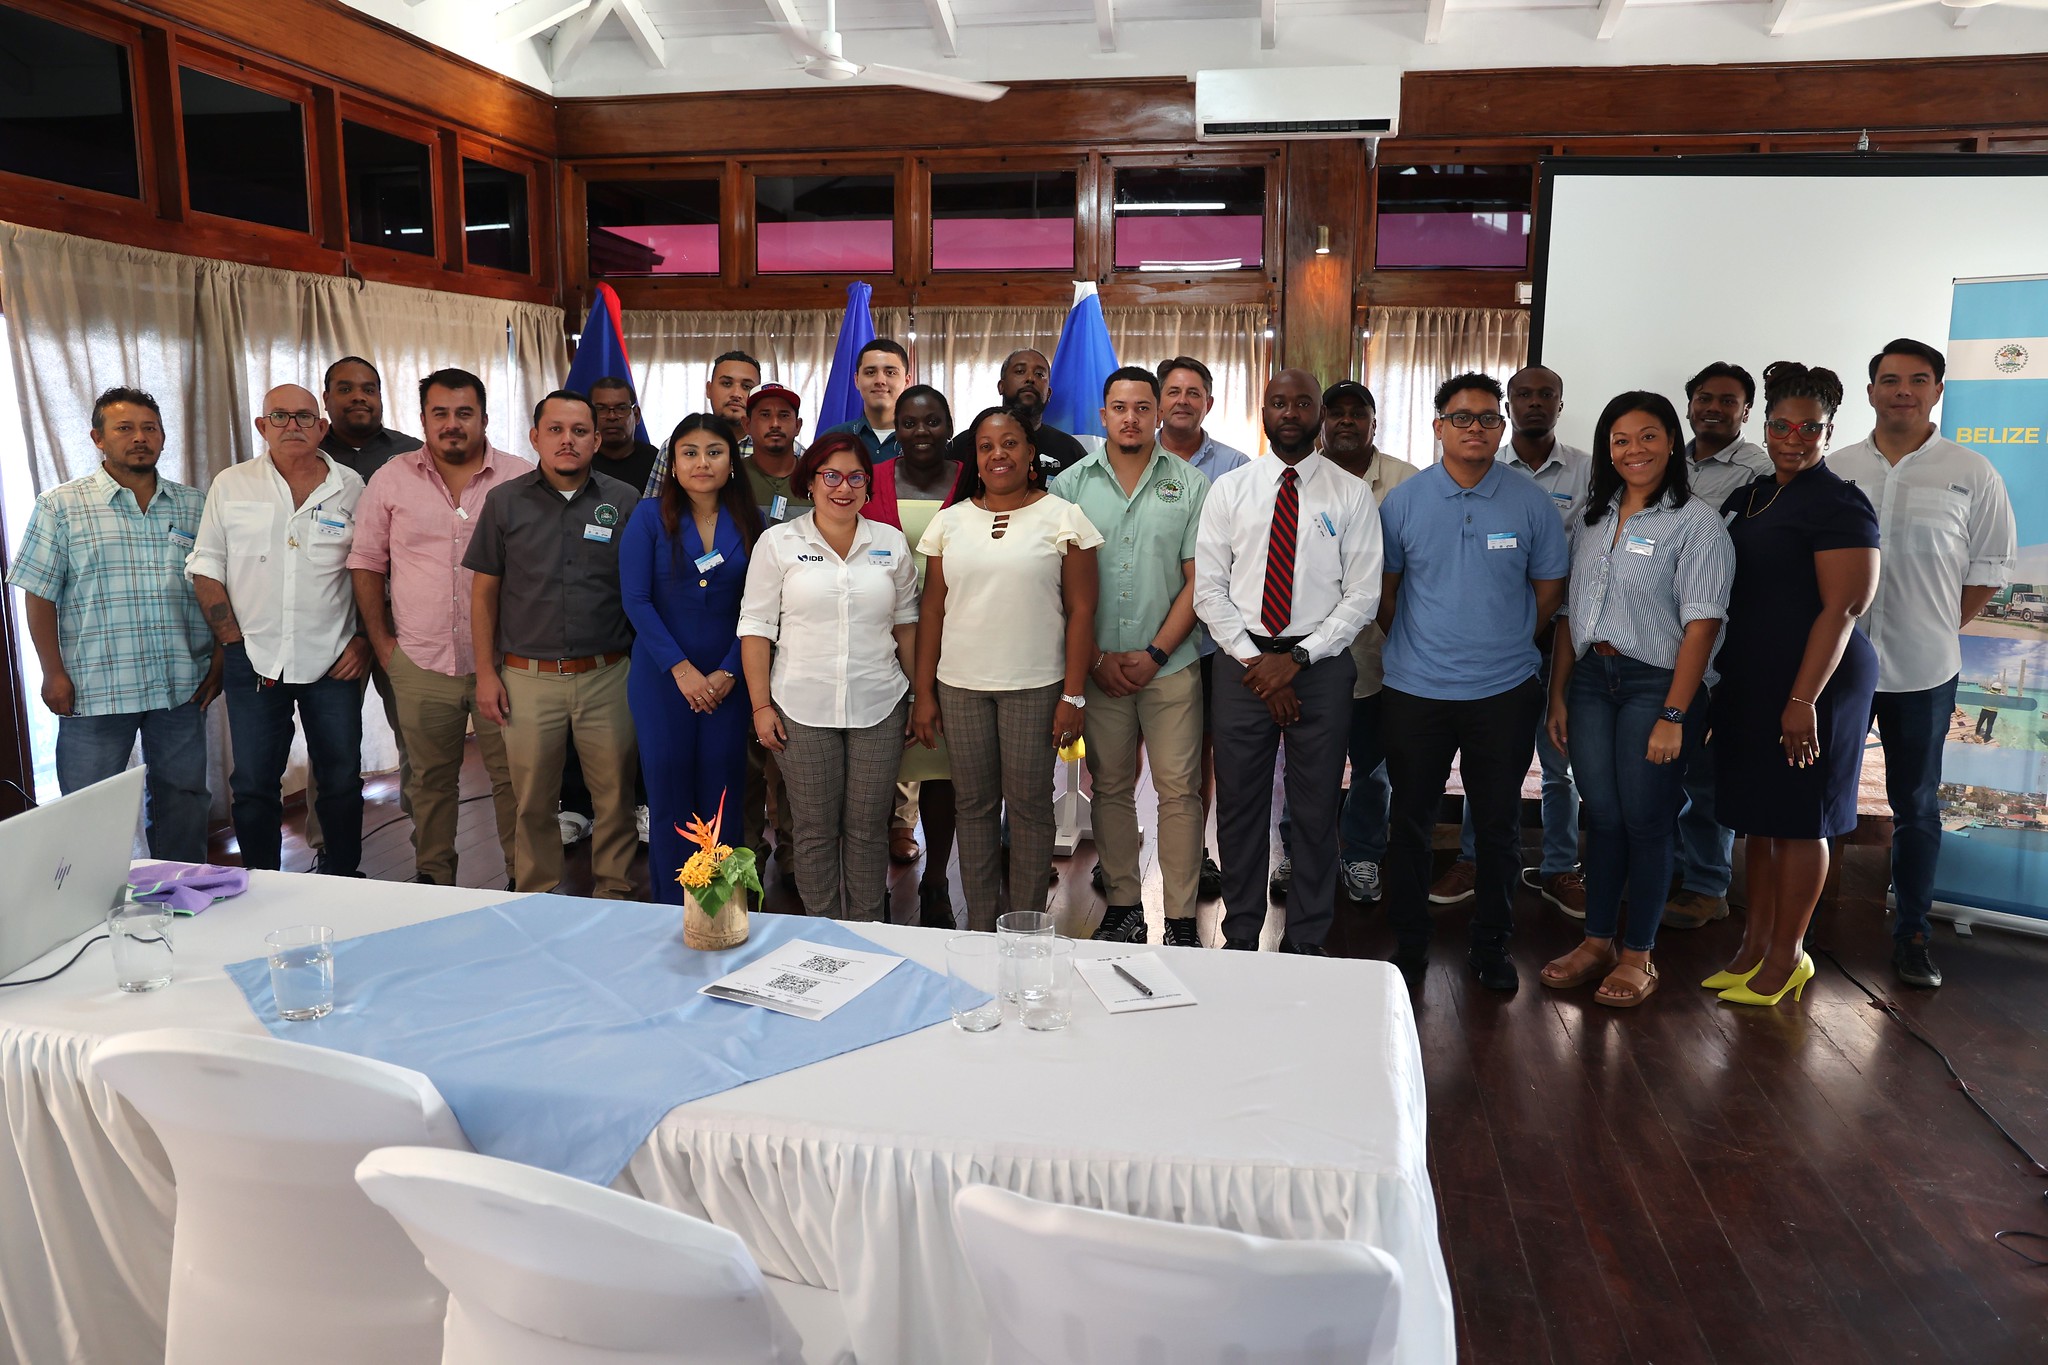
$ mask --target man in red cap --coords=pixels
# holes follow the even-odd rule
[[[756,388],[748,397],[746,435],[750,436],[751,450],[741,462],[765,522],[771,526],[791,519],[811,507],[810,501],[797,498],[789,482],[802,448],[797,441],[802,425],[800,396],[790,389],[771,383]]]

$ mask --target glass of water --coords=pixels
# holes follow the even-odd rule
[[[998,983],[999,943],[995,937],[984,933],[968,933],[955,936],[947,940],[947,958],[949,999],[954,1025],[967,1033],[982,1033],[998,1027],[1002,1021],[1002,1003],[997,991]]]
[[[1054,1031],[1066,1028],[1071,1023],[1074,970],[1074,940],[1054,937],[1044,941],[1038,953],[1018,959],[1020,1020],[1026,1028],[1038,1031]]]
[[[153,991],[169,984],[173,974],[173,951],[170,930],[173,914],[165,906],[125,900],[110,912],[107,920],[117,985],[123,992],[138,993]]]
[[[333,1009],[334,988],[331,927],[320,925],[301,925],[275,931],[266,936],[271,982],[279,1014],[285,1020],[300,1021],[319,1019]]]
[[[997,925],[1000,965],[1000,995],[1005,1002],[1015,1004],[1020,1000],[1019,974],[1021,961],[1042,955],[1056,932],[1055,918],[1051,913],[1042,911],[1012,911],[998,918]]]

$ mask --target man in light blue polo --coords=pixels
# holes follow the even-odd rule
[[[1382,726],[1392,795],[1386,900],[1398,940],[1394,961],[1413,988],[1423,982],[1431,928],[1428,895],[1432,829],[1455,754],[1475,830],[1476,880],[1469,963],[1487,988],[1512,993],[1519,982],[1508,951],[1513,887],[1520,866],[1518,804],[1544,702],[1537,642],[1562,601],[1569,571],[1568,541],[1546,490],[1494,460],[1505,430],[1501,385],[1486,375],[1464,374],[1445,381],[1436,394],[1435,432],[1444,460],[1393,489],[1381,510],[1386,571],[1378,620],[1385,633]]]

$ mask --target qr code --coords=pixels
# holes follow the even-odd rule
[[[825,975],[835,975],[853,965],[852,960],[818,954],[809,957],[800,964],[800,970]]]
[[[806,995],[818,984],[814,979],[790,973],[782,973],[768,983],[770,989],[786,992],[793,995]]]

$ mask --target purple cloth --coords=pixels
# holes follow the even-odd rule
[[[175,913],[196,914],[217,901],[240,895],[248,888],[247,870],[236,867],[176,862],[158,862],[132,868],[128,881],[135,899],[143,902],[168,905]]]

